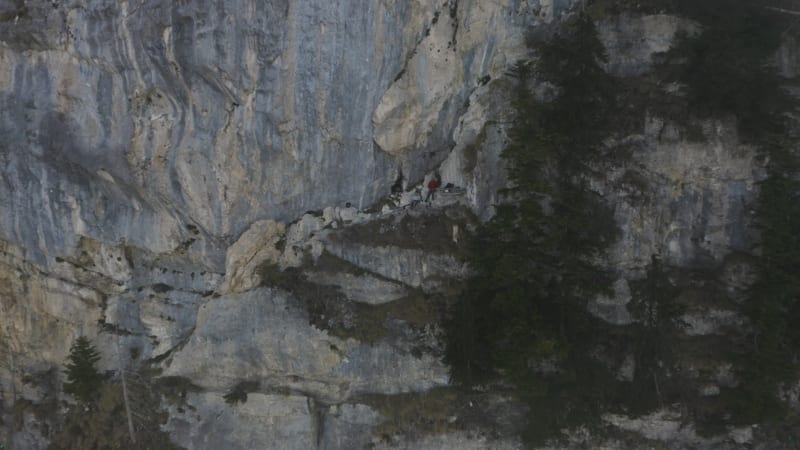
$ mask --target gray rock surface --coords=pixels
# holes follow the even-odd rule
[[[385,194],[401,166],[413,183],[444,159],[454,142],[453,130],[481,76],[501,76],[508,65],[524,52],[522,26],[534,11],[535,2],[452,0],[435,5],[428,2],[272,1],[267,2],[207,0],[192,3],[155,0],[15,1],[0,2],[0,218],[3,252],[0,294],[8,349],[21,355],[17,366],[26,369],[60,367],[75,336],[88,334],[102,351],[102,369],[113,369],[134,349],[143,358],[170,356],[167,373],[185,373],[198,361],[185,347],[218,355],[220,342],[257,359],[243,364],[276,386],[341,397],[350,392],[401,392],[446,383],[446,368],[433,355],[411,356],[409,343],[365,345],[336,339],[309,326],[302,310],[278,311],[269,298],[259,305],[255,267],[269,259],[285,267],[298,267],[309,254],[318,257],[323,245],[310,237],[320,226],[312,219],[285,226],[285,251],[276,256],[278,242],[250,226],[263,220],[292,221],[304,212],[351,202],[361,210]],[[390,248],[369,263],[415,286],[444,271],[419,268],[423,253]],[[406,286],[371,275],[350,279],[346,274],[337,284],[356,300],[379,302],[404,294]],[[214,389],[227,389],[241,376],[220,366],[195,380]],[[265,354],[258,339],[239,341],[243,323],[275,327]],[[400,150],[392,137],[409,128],[416,136]],[[409,263],[424,276],[399,274],[397,267]],[[226,293],[246,291],[244,302]],[[210,347],[197,336],[217,338]],[[204,437],[183,438],[182,442],[195,444]],[[219,323],[209,318],[209,310],[220,316]],[[443,254],[438,267],[451,263]]]
[[[650,70],[652,66],[652,56],[657,53],[665,52],[669,49],[677,33],[683,32],[688,34],[697,33],[698,29],[697,25],[688,20],[679,17],[667,15],[640,15],[620,14],[598,23],[597,27],[599,35],[608,53],[607,72],[617,76],[631,76],[640,75]]]
[[[352,339],[342,340],[311,326],[304,313],[287,294],[273,289],[261,288],[243,294],[220,297],[205,304],[198,313],[197,325],[188,342],[166,361],[163,375],[185,377],[204,389],[224,393],[242,381],[257,381],[267,389],[287,389],[330,401],[342,401],[356,394],[369,393],[394,393],[423,390],[447,384],[448,378],[447,369],[436,357],[426,354],[417,357],[381,342],[371,345],[362,344]]]
[[[40,262],[46,255],[69,248],[80,234],[106,242],[123,241],[158,252],[170,251],[191,237],[184,225],[193,225],[215,237],[236,237],[258,219],[291,220],[304,211],[349,201],[362,209],[387,192],[399,164],[406,167],[406,175],[419,180],[423,172],[442,161],[453,144],[452,131],[465,108],[464,102],[483,75],[499,76],[523,51],[521,26],[531,10],[526,1],[451,0],[435,6],[424,2],[358,4],[350,1],[265,2],[206,0],[189,4],[156,0],[67,2],[29,1],[18,7],[15,2],[3,6],[0,26],[0,124],[4,211],[0,223],[0,235],[25,245]],[[197,244],[191,250],[220,258],[220,249]]]
[[[266,395],[255,393],[248,394],[247,401],[233,405],[226,404],[221,395],[208,393],[202,394],[189,394],[186,399],[186,407],[179,410],[175,407],[171,408],[169,422],[164,426],[174,438],[175,442],[187,448],[201,450],[213,450],[235,448],[269,448],[293,450],[305,450],[316,448],[317,440],[315,425],[316,418],[307,398],[300,396]]]
[[[622,278],[613,283],[614,292],[612,296],[607,297],[603,296],[590,300],[588,306],[589,312],[595,316],[615,325],[627,325],[633,323],[633,318],[628,308],[631,298],[631,294],[629,286],[626,280]]]
[[[491,439],[484,436],[478,436],[465,432],[463,433],[454,433],[420,437],[418,440],[393,443],[382,443],[375,446],[374,449],[389,450],[411,450],[415,449],[424,450],[480,450],[484,449],[507,450],[516,450],[524,448],[520,443],[513,440],[501,440]]]
[[[681,320],[685,327],[685,333],[690,336],[697,336],[717,334],[723,334],[728,330],[739,328],[745,323],[745,319],[736,311],[713,309],[709,310],[693,311],[682,316]]]
[[[372,428],[383,420],[380,414],[368,406],[361,404],[342,404],[340,405],[332,406],[323,412],[321,427],[322,431],[318,445],[320,449],[352,449],[368,447],[374,439]]]
[[[307,272],[308,278],[319,284],[332,286],[338,288],[350,301],[375,305],[389,302],[400,299],[409,294],[409,290],[401,284],[384,279],[368,273],[360,274],[355,274],[344,272],[333,273],[323,272]]]
[[[449,254],[436,254],[419,249],[388,246],[374,246],[357,243],[347,243],[331,242],[326,245],[326,249],[336,256],[358,267],[373,271],[382,276],[413,287],[420,287],[435,286],[437,279],[462,277],[467,274],[465,264]]]
[[[259,265],[265,263],[277,265],[281,255],[281,250],[277,247],[282,238],[285,242],[285,227],[283,223],[267,220],[262,220],[254,223],[241,235],[239,239],[228,248],[226,259],[226,278],[219,290],[224,293],[231,292],[243,292],[257,287],[260,281],[257,271]]]
[[[709,269],[723,266],[731,252],[749,252],[755,241],[751,214],[757,198],[757,181],[763,177],[763,171],[756,162],[756,150],[739,142],[733,123],[725,121],[709,121],[702,124],[702,130],[707,142],[693,142],[681,136],[676,125],[651,116],[641,135],[633,135],[619,145],[634,148],[631,160],[625,166],[610,168],[596,186],[614,208],[620,236],[609,252],[609,263],[626,280],[640,280],[652,256],[657,254],[667,265],[688,269]],[[596,299],[596,314],[610,317],[612,323],[628,320],[610,310],[628,302],[631,294],[628,290],[615,289],[615,299]],[[748,272],[747,267],[733,261],[727,264],[735,277]],[[741,297],[743,279],[729,285],[735,297]]]

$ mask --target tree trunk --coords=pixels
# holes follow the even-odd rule
[[[128,425],[129,432],[132,444],[136,442],[135,438],[133,422],[131,412],[128,395],[125,371],[124,366],[122,362],[119,343],[117,340],[117,345],[118,359],[120,370],[121,379],[123,391],[123,397],[126,413]]]

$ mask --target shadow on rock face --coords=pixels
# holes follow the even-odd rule
[[[72,182],[84,186],[88,185],[91,179],[100,177],[108,181],[117,180],[126,181],[127,176],[126,163],[122,158],[122,154],[103,147],[91,148],[81,144],[79,135],[83,132],[82,125],[66,114],[52,110],[44,116],[39,126],[39,144],[43,150],[41,161],[54,168],[56,172],[67,178]]]

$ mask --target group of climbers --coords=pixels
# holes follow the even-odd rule
[[[436,171],[427,184],[427,193],[424,200],[427,204],[435,200],[436,193],[441,186],[440,175]],[[391,187],[391,194],[394,195],[402,194],[404,178],[402,171],[400,171],[395,181]],[[422,201],[421,194],[421,188],[419,187],[415,189],[415,193],[418,198],[414,200],[418,202]],[[448,183],[448,186],[453,187],[452,183]]]
[[[430,202],[435,200],[436,194],[441,187],[441,178],[437,172],[428,182],[427,185],[428,191],[425,200],[426,202]],[[446,183],[442,189],[443,192],[449,194],[462,194],[466,191],[462,188],[457,187],[452,183]]]
[[[323,213],[326,222],[331,224],[334,228],[352,223],[357,220],[360,214],[364,215],[349,202],[346,202],[344,207],[327,207]],[[413,206],[424,201],[422,193],[423,186],[427,187],[427,192],[424,198],[425,203],[430,204],[435,201],[436,195],[441,186],[441,177],[437,171],[433,176],[429,179],[427,183],[416,187],[413,195],[405,206]],[[404,177],[401,171],[391,187],[391,192],[392,196],[402,196],[404,189]],[[444,188],[444,192],[449,193],[463,191],[463,189],[456,188],[452,183],[447,183]]]

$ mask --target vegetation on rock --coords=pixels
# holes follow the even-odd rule
[[[783,18],[765,7],[768,2],[758,1],[716,0],[700,2],[681,0],[676,2],[676,12],[699,23],[701,27],[699,34],[679,36],[661,68],[665,81],[679,82],[684,86],[689,109],[694,117],[731,116],[736,118],[741,136],[745,139],[758,141],[770,134],[780,132],[783,113],[791,108],[792,100],[786,93],[771,59],[780,44]]]
[[[586,300],[611,291],[611,275],[601,262],[605,249],[616,238],[616,228],[609,206],[588,186],[594,165],[604,158],[603,138],[607,135],[608,110],[613,110],[615,82],[600,66],[606,57],[590,17],[580,14],[542,48],[538,62],[519,62],[511,72],[517,81],[514,104],[515,118],[504,154],[512,186],[504,192],[507,202],[496,206],[496,215],[475,235],[471,263],[475,273],[459,302],[454,305],[448,325],[447,362],[451,365],[453,380],[468,385],[500,380],[512,381],[519,395],[532,408],[529,437],[535,440],[566,426],[583,423],[586,417],[595,416],[606,392],[597,389],[597,380],[609,377],[589,355],[599,322],[587,313]],[[539,101],[530,88],[534,77],[555,87],[552,101]]]
[[[752,326],[739,361],[742,386],[732,393],[733,421],[751,423],[784,418],[787,412],[785,404],[778,399],[778,392],[782,383],[797,380],[800,360],[800,333],[795,325],[800,319],[800,279],[797,275],[800,259],[800,168],[796,151],[798,142],[795,130],[799,125],[791,114],[797,108],[797,99],[785,89],[788,80],[782,79],[772,59],[781,41],[781,35],[790,25],[785,16],[769,8],[770,1],[745,2],[730,0],[695,2],[679,1],[679,12],[701,23],[702,32],[693,36],[683,36],[669,53],[668,61],[679,61],[668,75],[685,86],[689,107],[695,114],[736,117],[741,139],[757,147],[767,175],[759,184],[760,191],[755,212],[755,222],[761,233],[761,242],[755,253],[756,281],[751,287],[744,310]]]
[[[106,382],[100,385],[96,391],[92,401],[88,408],[71,408],[63,418],[64,425],[54,433],[48,448],[52,450],[116,449],[118,448],[148,450],[177,450],[181,448],[172,443],[167,433],[161,430],[161,426],[167,421],[167,414],[161,410],[160,401],[163,395],[168,394],[167,387],[156,384],[145,373],[130,373],[128,380],[128,385],[134,416],[135,442],[132,441],[126,422],[122,384]]]
[[[84,336],[80,336],[72,345],[64,373],[67,379],[63,386],[64,392],[72,395],[77,399],[85,403],[91,401],[97,391],[104,380],[104,378],[96,368],[96,363],[100,360],[100,356],[96,349],[89,339]]]
[[[800,332],[793,324],[800,321],[800,235],[800,165],[796,153],[795,123],[791,115],[796,103],[771,62],[780,40],[784,19],[761,2],[676,0],[660,2],[658,8],[697,21],[699,33],[680,35],[671,50],[660,57],[655,76],[615,80],[603,71],[604,51],[589,16],[580,12],[566,21],[561,31],[539,49],[537,60],[519,62],[511,73],[518,82],[512,106],[515,116],[504,155],[511,184],[494,217],[473,236],[470,264],[475,272],[459,301],[452,306],[447,324],[447,359],[454,381],[469,387],[481,384],[509,385],[529,407],[528,437],[539,441],[567,427],[588,424],[606,410],[638,414],[676,403],[682,404],[701,432],[725,430],[708,426],[757,423],[784,417],[788,411],[777,395],[782,385],[797,379],[800,362]],[[655,254],[642,280],[631,283],[633,325],[613,328],[587,314],[586,300],[609,292],[611,275],[601,262],[606,248],[615,240],[615,224],[609,208],[589,185],[609,156],[603,144],[615,130],[625,133],[630,120],[612,123],[619,98],[645,112],[669,118],[686,127],[684,138],[697,140],[697,119],[735,119],[741,142],[757,147],[766,171],[754,216],[762,238],[753,255],[757,277],[742,308],[751,325],[712,344],[722,360],[734,361],[739,383],[719,388],[720,393],[705,398],[699,392],[702,380],[681,369],[689,367],[699,340],[686,339],[681,330],[687,292],[698,289],[725,297],[723,290],[692,279],[713,276],[667,266]],[[627,355],[632,355],[631,372],[623,376],[610,370]],[[668,108],[645,101],[654,92],[671,99]],[[675,83],[680,88],[674,95],[663,90],[665,83]],[[533,80],[541,83],[534,92]]]
[[[258,381],[243,381],[238,383],[227,393],[223,395],[224,401],[230,405],[235,405],[239,403],[246,403],[249,392],[254,392],[259,388],[260,384]]]
[[[110,379],[98,371],[96,364],[100,358],[98,351],[88,338],[81,336],[73,343],[64,372],[68,380],[63,385],[63,390],[82,402],[78,407],[70,408],[63,417],[63,425],[54,433],[49,448],[53,450],[66,450],[94,448],[126,448],[170,450],[179,448],[172,444],[167,434],[159,430],[168,417],[161,409],[161,396],[168,397],[179,386],[172,379],[160,384],[153,381],[153,371],[141,370],[127,373],[125,386]],[[126,406],[132,410],[133,417],[127,415]],[[125,388],[129,392],[125,398]],[[128,426],[128,419],[132,420]]]
[[[681,325],[680,317],[685,308],[675,301],[680,291],[669,278],[669,271],[655,254],[646,269],[646,278],[633,285],[634,297],[631,307],[632,314],[637,320],[632,326],[631,334],[634,339],[633,366],[635,368],[628,393],[626,405],[633,411],[640,412],[649,411],[675,399],[676,384],[681,382],[673,377],[666,377],[664,368],[674,366],[676,355],[673,337]]]

